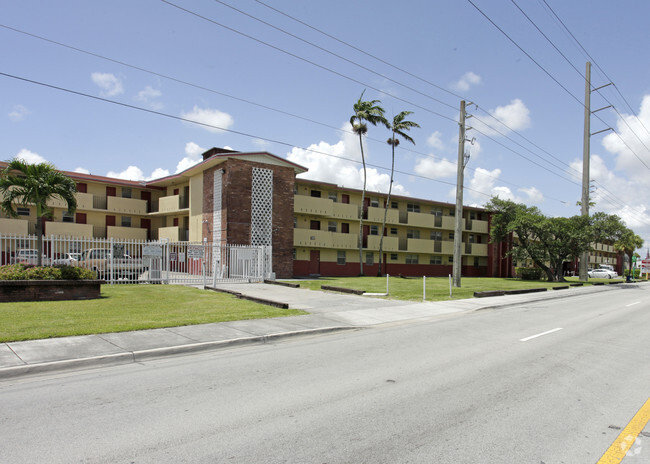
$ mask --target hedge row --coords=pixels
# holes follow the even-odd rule
[[[16,264],[0,266],[0,280],[91,280],[96,279],[95,273],[88,269],[66,265],[46,266],[39,267],[34,265]]]

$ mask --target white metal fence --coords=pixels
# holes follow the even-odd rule
[[[165,283],[209,286],[222,282],[259,282],[271,277],[272,261],[271,247],[263,246],[228,245],[219,243],[148,241],[73,237],[45,236],[40,257],[43,265],[67,264],[91,269],[100,278],[111,284],[134,283]],[[0,235],[0,265],[17,263],[37,264],[38,256],[36,236]]]

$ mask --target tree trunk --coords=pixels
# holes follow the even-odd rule
[[[37,246],[37,266],[42,266],[43,242],[43,223],[42,216],[38,216],[36,224]]]
[[[391,170],[389,188],[388,195],[386,201],[384,215],[382,224],[379,248],[379,265],[378,276],[382,276],[382,267],[383,245],[383,240],[384,234],[387,218],[387,211],[390,204],[394,172],[394,141],[392,145],[392,155]],[[393,134],[393,140],[394,138],[394,132]]]
[[[365,198],[366,184],[366,166],[361,133],[359,135],[360,146],[363,168],[363,187],[362,192],[361,205],[359,217],[359,240],[358,240],[360,263],[360,276],[364,276],[363,265],[363,256],[362,252],[363,248],[363,219]]]

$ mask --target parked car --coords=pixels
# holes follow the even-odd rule
[[[598,268],[600,269],[594,269],[588,272],[588,277],[591,278],[605,278],[607,279],[618,278],[618,276],[617,272],[602,268]]]
[[[38,251],[35,249],[18,249],[14,254],[11,259],[11,263],[14,264],[20,263],[23,264],[30,264],[34,265],[38,264]],[[49,261],[44,253],[42,256],[42,265],[49,265]]]
[[[53,259],[53,264],[56,265],[72,265],[76,262],[81,258],[81,253],[63,253],[60,257],[54,260]]]
[[[106,280],[112,277],[116,279],[122,278],[137,281],[139,276],[147,270],[142,260],[131,257],[128,253],[123,253],[121,258],[114,258],[110,249],[98,248],[85,250],[81,255],[79,259],[73,263],[74,266],[83,267],[91,270],[96,273],[98,279],[102,279]]]

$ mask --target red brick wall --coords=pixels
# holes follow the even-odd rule
[[[203,194],[203,218],[205,222],[203,226],[203,237],[212,238],[208,234],[208,226],[212,228],[213,218],[213,200],[214,170],[224,169],[222,181],[222,205],[223,209],[222,226],[225,230],[221,238],[229,244],[249,245],[251,233],[251,213],[252,171],[254,167],[273,170],[273,203],[272,226],[273,270],[279,279],[293,276],[293,262],[292,258],[293,242],[293,216],[295,172],[293,168],[241,160],[230,159],[214,168],[204,171]]]
[[[48,280],[40,281],[18,280],[16,281],[0,281],[0,302],[41,301],[76,300],[91,299],[100,298],[101,280],[75,281],[56,281]]]

